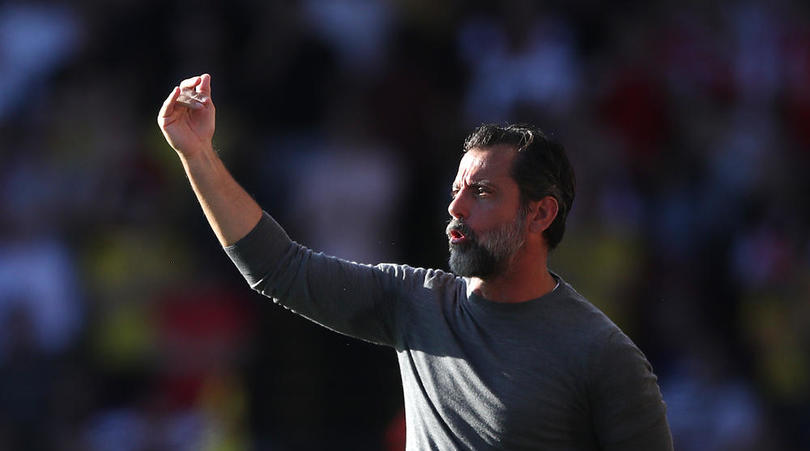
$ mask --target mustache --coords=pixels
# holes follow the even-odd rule
[[[463,221],[456,218],[453,218],[448,221],[445,232],[448,237],[453,230],[457,231],[466,237],[470,238],[474,238],[474,233],[470,227],[465,223]]]

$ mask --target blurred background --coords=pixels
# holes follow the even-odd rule
[[[332,0],[195,2],[146,0],[82,1],[6,0],[0,10],[0,450],[390,450],[403,449],[402,391],[394,352],[317,328],[249,290],[210,232],[174,153],[163,140],[155,121],[161,103],[181,78],[211,72],[219,121],[214,143],[238,180],[301,244],[352,260],[446,268],[445,212],[464,137],[481,122],[534,122],[566,145],[577,173],[578,191],[565,239],[552,258],[552,267],[610,315],[645,352],[659,377],[677,450],[800,450],[810,443],[810,143],[810,7],[802,1],[527,1]]]

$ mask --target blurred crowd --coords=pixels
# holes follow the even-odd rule
[[[174,154],[154,123],[159,105],[183,77],[210,72],[218,117],[215,146],[238,180],[301,244],[351,260],[446,268],[446,203],[465,135],[482,122],[526,122],[538,125],[565,145],[577,172],[578,190],[565,238],[550,264],[627,332],[647,355],[659,377],[678,450],[800,450],[810,443],[810,66],[810,7],[800,1],[529,1],[324,0],[203,2],[10,0],[0,3],[0,420],[0,450],[402,450],[402,395],[394,352],[318,328],[251,292],[218,246],[203,217]]]

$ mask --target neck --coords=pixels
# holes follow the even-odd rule
[[[550,292],[555,288],[556,282],[549,272],[547,266],[547,255],[531,255],[519,254],[510,264],[506,271],[495,277],[484,279],[473,277],[468,280],[467,291],[468,297],[472,292],[494,302],[513,303],[523,302],[538,298]]]

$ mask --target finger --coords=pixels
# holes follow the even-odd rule
[[[194,110],[202,109],[204,106],[205,98],[198,97],[193,91],[189,90],[183,90],[179,95],[176,100],[176,104],[190,108]]]
[[[192,99],[200,103],[199,108],[209,102],[211,89],[210,82],[210,74],[204,74],[199,77],[199,82],[195,88],[191,89],[187,92],[184,91],[183,94],[189,94]]]
[[[180,94],[180,88],[176,86],[164,102],[159,113],[159,118],[165,118],[173,114],[175,106],[175,102]]]
[[[190,89],[195,87],[201,81],[201,77],[197,76],[183,80],[179,85],[181,89]]]
[[[211,77],[208,73],[200,75],[200,83],[197,87],[197,91],[204,97],[211,97]]]

